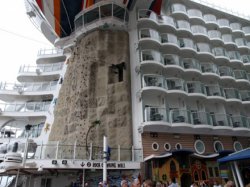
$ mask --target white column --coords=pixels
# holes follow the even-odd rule
[[[241,176],[238,166],[236,161],[232,162],[234,163],[235,171],[236,169],[237,178],[239,182],[240,186],[244,187],[242,186],[244,186]]]
[[[103,182],[107,182],[107,138],[105,135],[103,138]]]
[[[18,169],[18,170],[15,183],[15,187],[17,187],[18,180],[19,176],[20,169]]]
[[[86,186],[85,185],[85,169],[83,169],[82,178],[82,187]]]
[[[235,183],[236,187],[239,187],[238,184],[237,178],[235,172],[234,167],[232,163],[230,163],[230,165],[233,176]]]

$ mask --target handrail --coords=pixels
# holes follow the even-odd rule
[[[210,2],[207,0],[189,0],[200,4],[201,4],[205,6],[207,6],[211,8],[216,9],[220,11],[222,11],[226,13],[234,15],[245,19],[250,20],[250,15],[248,15],[241,13],[237,11],[232,10],[234,9],[229,9],[225,7],[220,6]]]
[[[47,102],[34,102],[16,103],[0,103],[0,108],[2,112],[36,112],[47,111],[51,103],[50,101],[45,101]]]
[[[64,63],[54,63],[52,64],[45,64],[36,66],[28,65],[24,65],[20,66],[19,71],[19,73],[23,73],[34,72],[38,73],[38,71],[41,72],[47,72],[58,71],[62,69]]]
[[[59,54],[63,54],[63,50],[61,49],[53,48],[55,49],[41,49],[39,50],[37,55],[39,56],[46,55],[52,55]]]
[[[11,83],[1,82],[0,85],[0,90],[11,91],[16,91],[20,93],[27,92],[47,91],[55,90],[56,86],[58,81],[52,81],[50,82],[41,82],[25,83],[21,84],[19,83]]]

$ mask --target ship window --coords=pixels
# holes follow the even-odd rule
[[[108,5],[101,6],[100,9],[101,14],[101,18],[107,17],[111,17],[112,15],[112,4],[108,4]]]
[[[99,8],[96,8],[84,14],[84,24],[88,24],[98,19],[99,19]]]
[[[179,143],[178,142],[175,146],[176,150],[178,150],[182,149],[182,145]]]
[[[196,140],[195,143],[194,147],[197,153],[202,154],[205,152],[205,146],[204,142],[200,140]]]
[[[113,16],[119,19],[124,20],[125,10],[126,9],[122,8],[121,7],[114,4],[113,5]]]
[[[234,146],[234,150],[237,151],[239,151],[243,149],[241,143],[237,141],[235,141],[233,145]]]
[[[156,151],[159,149],[159,144],[157,142],[153,142],[155,143],[152,143],[152,148],[155,152]]]
[[[170,151],[171,149],[171,147],[170,142],[169,144],[168,142],[164,144],[164,148],[166,151]]]
[[[214,148],[215,152],[219,152],[224,150],[223,145],[220,141],[215,141],[214,144]]]

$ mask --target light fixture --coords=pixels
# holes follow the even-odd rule
[[[37,171],[42,172],[43,170],[43,165],[40,165]]]

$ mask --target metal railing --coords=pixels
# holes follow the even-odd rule
[[[20,66],[19,71],[19,73],[36,73],[49,72],[58,71],[62,69],[64,63],[56,63],[52,64],[47,64],[36,66],[26,65]]]
[[[250,128],[250,117],[245,116],[241,115],[235,115],[233,116],[229,114],[216,113],[210,112],[192,110],[180,109],[173,109],[169,110],[168,108],[145,106],[144,111],[145,112],[144,117],[144,122],[165,122],[170,124],[171,125],[177,123],[185,123],[193,125],[207,125],[215,127],[217,126],[221,126],[235,128]]]
[[[0,108],[2,112],[37,112],[48,111],[49,107],[51,102],[27,102],[25,103],[16,103],[12,104],[6,103],[0,103]]]
[[[41,49],[39,50],[37,55],[39,56],[48,55],[63,55],[63,50],[61,49]]]
[[[11,83],[1,82],[0,85],[0,90],[11,91],[16,91],[20,93],[27,92],[47,91],[51,91],[56,89],[57,83],[59,81],[53,81],[49,82],[40,82],[26,83],[20,84],[22,83]]]
[[[76,142],[73,144],[63,144],[59,142],[50,142],[47,144],[40,144],[32,143],[28,142],[28,147],[36,147],[36,149],[27,149],[32,151],[27,153],[28,156],[27,159],[60,159],[83,160],[102,160],[103,158],[103,147],[99,146],[94,146],[91,144],[86,147],[86,146],[81,145]],[[123,148],[118,145],[116,146],[118,147],[110,147],[110,161],[142,161],[142,150],[140,149],[135,149],[132,145],[131,147]]]

